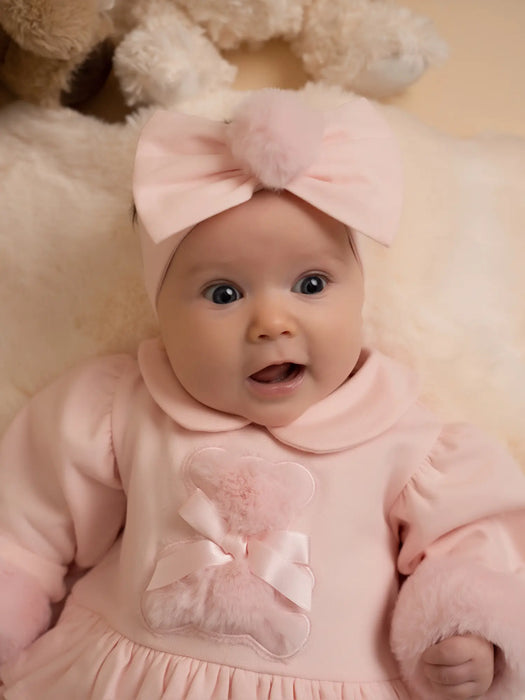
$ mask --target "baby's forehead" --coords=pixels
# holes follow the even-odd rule
[[[349,258],[354,252],[347,226],[324,215],[318,217],[317,210],[311,211],[302,203],[291,198],[269,193],[236,208],[223,212],[200,223],[187,233],[174,253],[173,264],[183,275],[199,275],[222,267],[227,272],[249,267],[252,271],[274,265],[278,269],[309,267],[341,263],[348,264]]]
[[[220,234],[224,231],[230,231],[239,230],[254,238],[270,230],[277,230],[285,242],[287,233],[293,233],[296,229],[345,232],[349,230],[345,225],[292,194],[286,191],[274,192],[266,190],[260,190],[249,200],[200,222],[192,228],[191,233],[196,234],[206,232],[210,237],[215,233]]]

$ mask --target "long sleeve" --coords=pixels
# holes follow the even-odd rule
[[[5,615],[0,614],[0,632],[5,638],[8,619],[20,616],[25,607],[20,584],[28,584],[27,607],[38,606],[38,592],[48,601],[58,601],[65,593],[63,579],[68,565],[74,561],[81,567],[89,567],[98,562],[114,542],[124,521],[125,499],[113,451],[111,418],[113,401],[119,378],[133,360],[126,356],[114,356],[95,361],[68,373],[33,398],[12,422],[0,445],[0,591]],[[35,627],[34,638],[42,626],[41,620]]]
[[[403,674],[415,697],[432,700],[418,669],[419,656],[432,644],[455,634],[477,633],[497,646],[495,679],[486,698],[512,700],[525,690],[525,501],[525,479],[519,468],[502,449],[471,426],[455,425],[446,427],[430,455],[401,493],[391,510],[391,523],[401,542],[397,570],[405,577],[394,612],[392,623],[392,648],[400,663]]]

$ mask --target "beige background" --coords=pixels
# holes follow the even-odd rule
[[[525,136],[525,0],[404,0],[399,3],[431,18],[449,44],[450,57],[444,64],[430,69],[412,86],[401,95],[390,99],[388,103],[399,106],[422,119],[425,123],[456,135],[470,135],[486,131],[508,132]],[[243,50],[227,53],[228,58],[240,67],[236,85],[240,89],[267,86],[298,88],[305,80],[299,61],[292,56],[284,43],[272,42],[255,54]]]

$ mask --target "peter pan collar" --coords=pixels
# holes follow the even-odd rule
[[[364,442],[381,434],[394,425],[416,399],[418,392],[418,382],[414,372],[377,351],[365,349],[363,353],[361,365],[354,375],[332,394],[311,407],[291,424],[276,428],[267,427],[268,432],[283,444],[308,452],[323,453],[340,451]],[[220,432],[239,430],[251,422],[240,417],[220,412],[203,405],[186,392],[173,373],[160,339],[146,340],[139,346],[138,357],[139,368],[146,386],[152,397],[162,410],[181,426],[191,431]]]

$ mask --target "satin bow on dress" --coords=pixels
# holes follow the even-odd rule
[[[179,511],[179,515],[199,533],[204,539],[183,543],[176,552],[169,553],[159,560],[147,590],[155,590],[209,566],[216,566],[228,563],[235,559],[246,559],[250,571],[303,610],[310,610],[314,579],[310,569],[306,566],[309,562],[309,547],[308,536],[303,533],[291,531],[278,531],[266,533],[259,537],[247,537],[228,533],[214,504],[198,488]]]

